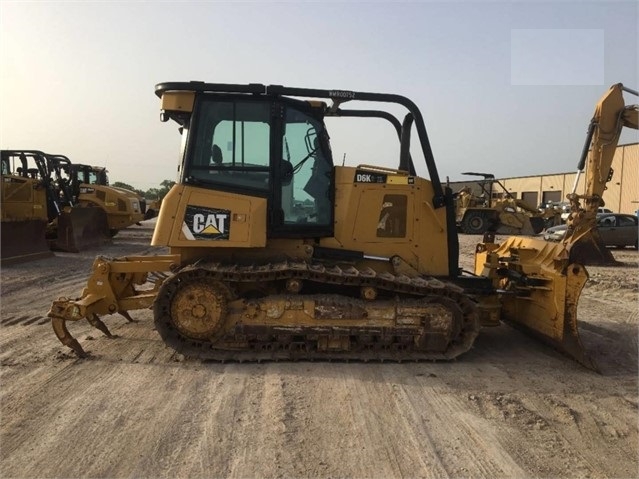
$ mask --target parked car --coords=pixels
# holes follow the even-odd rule
[[[598,214],[610,214],[614,213],[613,211],[607,208],[601,207],[599,207],[597,213]]]
[[[566,222],[570,214],[570,204],[568,203],[562,203],[562,211],[561,218],[562,222]],[[597,214],[613,214],[613,211],[607,208],[603,207],[598,207]]]
[[[558,226],[551,227],[546,229],[543,234],[544,240],[548,241],[557,242],[562,241],[566,233],[567,227],[566,223]]]
[[[639,240],[639,228],[637,216],[626,214],[597,214],[597,228],[603,241],[605,246],[624,247],[631,246],[637,249]],[[547,241],[562,241],[566,233],[567,225],[564,224],[546,229],[543,238]]]

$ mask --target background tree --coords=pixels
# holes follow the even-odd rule
[[[137,189],[130,185],[123,182],[117,181],[109,185],[111,186],[119,188],[127,189],[133,191],[139,195],[144,196],[145,196],[145,192],[141,190]]]
[[[160,186],[156,188],[157,187],[150,188],[144,193],[144,197],[148,200],[157,200],[159,201],[163,199],[175,183],[175,181],[169,180],[163,180],[160,184]]]
[[[133,191],[142,196],[148,200],[162,200],[166,195],[175,183],[175,181],[169,180],[163,180],[158,188],[152,187],[145,191],[137,189],[130,185],[126,183],[119,181],[113,182],[110,186],[127,189]]]

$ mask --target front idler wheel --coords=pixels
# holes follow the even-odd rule
[[[188,282],[177,289],[173,297],[170,308],[172,324],[183,337],[199,340],[204,340],[216,337],[222,328],[227,314],[227,300],[223,290],[216,282],[205,280],[195,282]]]

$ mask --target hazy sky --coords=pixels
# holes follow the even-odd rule
[[[396,93],[409,97],[422,109],[441,179],[459,180],[463,171],[491,172],[501,177],[574,171],[595,103],[611,84],[619,82],[638,89],[638,5],[637,1],[462,2],[61,2],[14,2],[0,1],[0,148],[35,149],[68,155],[72,161],[107,166],[112,181],[123,181],[144,190],[158,185],[163,179],[176,179],[180,139],[175,123],[159,122],[159,101],[154,94],[154,84],[170,81],[283,84],[288,86]],[[335,162],[353,165],[361,163],[397,166],[399,147],[390,125],[382,120],[328,120]],[[637,142],[637,134],[625,132],[622,142]],[[637,97],[627,96],[627,102],[637,103]],[[393,109],[402,119],[405,111]],[[418,173],[426,174],[419,162]]]

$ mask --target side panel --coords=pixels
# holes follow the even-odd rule
[[[1,199],[0,203],[2,220],[24,220],[35,219],[47,221],[46,198],[46,191],[44,187],[38,187],[39,181],[18,176],[10,175],[3,175],[0,186],[1,194]]]
[[[367,255],[385,257],[397,255],[422,274],[441,276],[449,276],[446,212],[445,208],[434,209],[432,202],[434,192],[430,182],[417,177],[403,178],[403,182],[396,182],[389,176],[385,183],[377,182],[356,182],[356,169],[349,167],[336,167],[335,222],[335,238],[326,238],[319,241],[322,246],[360,251]]]
[[[267,199],[263,198],[253,197],[198,188],[182,184],[176,184],[163,200],[152,241],[153,246],[186,247],[209,247],[218,248],[241,247],[249,248],[266,246]]]
[[[81,184],[79,194],[77,199],[80,204],[100,207],[106,212],[108,221],[109,229],[122,229],[143,220],[144,216],[141,210],[140,202],[136,195],[122,189],[99,185],[87,184]]]

